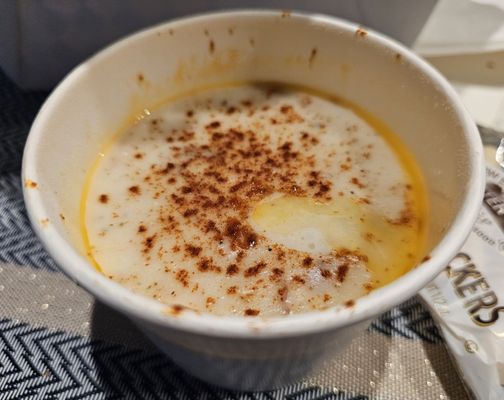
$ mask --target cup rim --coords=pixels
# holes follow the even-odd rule
[[[394,281],[356,300],[352,307],[337,306],[321,311],[316,311],[272,318],[225,316],[218,316],[186,310],[175,316],[169,312],[170,306],[133,292],[108,278],[98,271],[50,225],[43,228],[38,222],[47,216],[46,201],[39,190],[30,190],[23,185],[24,200],[33,228],[45,247],[66,275],[103,302],[135,319],[178,330],[204,335],[251,339],[291,337],[333,330],[372,318],[414,295],[440,272],[462,245],[477,217],[484,191],[485,176],[482,145],[476,126],[462,104],[455,91],[444,77],[425,61],[398,42],[366,27],[367,38],[381,47],[398,53],[426,75],[429,80],[441,89],[453,107],[455,116],[459,121],[470,151],[468,162],[470,171],[467,194],[457,215],[442,239],[430,253],[431,258]],[[40,182],[37,166],[40,139],[44,134],[46,123],[57,107],[58,98],[70,88],[89,67],[136,41],[155,34],[160,30],[174,29],[203,20],[212,21],[252,17],[278,18],[280,11],[266,10],[241,10],[207,13],[165,22],[125,37],[110,45],[76,67],[53,91],[41,108],[32,126],[24,149],[22,169],[22,179]],[[342,31],[353,33],[361,27],[357,24],[331,16],[300,12],[291,12],[289,18],[332,27]]]

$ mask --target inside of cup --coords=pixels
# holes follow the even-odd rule
[[[54,93],[46,105],[37,138],[38,153],[32,168],[36,176],[24,176],[37,182],[49,221],[80,253],[85,254],[80,223],[82,189],[92,164],[106,142],[138,115],[173,95],[214,85],[247,81],[282,82],[300,85],[350,100],[385,121],[413,153],[424,175],[430,204],[427,252],[436,245],[453,222],[469,190],[467,185],[472,169],[467,134],[444,90],[432,82],[403,50],[389,45],[366,30],[350,24],[338,24],[319,16],[309,17],[278,13],[250,13],[207,16],[180,21],[153,28],[119,43],[78,67]]]

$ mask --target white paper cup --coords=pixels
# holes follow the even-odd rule
[[[32,224],[47,249],[66,274],[105,303],[127,315],[174,361],[199,378],[228,388],[249,390],[270,389],[303,377],[325,358],[342,349],[376,316],[413,295],[440,272],[464,242],[476,217],[481,202],[484,181],[482,147],[476,128],[451,87],[433,68],[393,40],[344,21],[324,16],[263,11],[241,11],[204,15],[159,25],[118,42],[79,66],[57,87],[41,109],[31,129],[23,160],[24,196]],[[185,311],[174,317],[166,305],[136,294],[105,277],[92,267],[85,257],[79,220],[80,203],[84,182],[90,166],[106,139],[124,124],[129,117],[171,95],[207,85],[244,80],[277,81],[300,84],[349,99],[381,118],[395,131],[414,154],[427,182],[431,211],[428,227],[428,247],[431,258],[395,281],[358,300],[354,307],[333,309],[272,319],[215,316]]]

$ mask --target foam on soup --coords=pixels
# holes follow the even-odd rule
[[[220,315],[275,316],[323,309],[342,304],[349,306],[359,297],[397,278],[416,265],[423,256],[426,219],[426,194],[421,175],[407,149],[383,123],[355,105],[299,87],[248,83],[198,92],[172,100],[141,117],[106,148],[90,175],[83,202],[83,228],[90,256],[95,264],[106,276],[136,292],[165,303]]]

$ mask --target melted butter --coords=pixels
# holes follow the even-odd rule
[[[418,222],[412,221],[406,224],[396,224],[389,221],[375,211],[369,206],[341,196],[329,202],[320,202],[313,198],[286,196],[276,194],[257,204],[250,217],[251,225],[263,235],[274,242],[295,250],[321,255],[344,249],[357,252],[369,258],[368,265],[373,282],[378,286],[384,285],[408,271],[419,257],[423,239]]]

